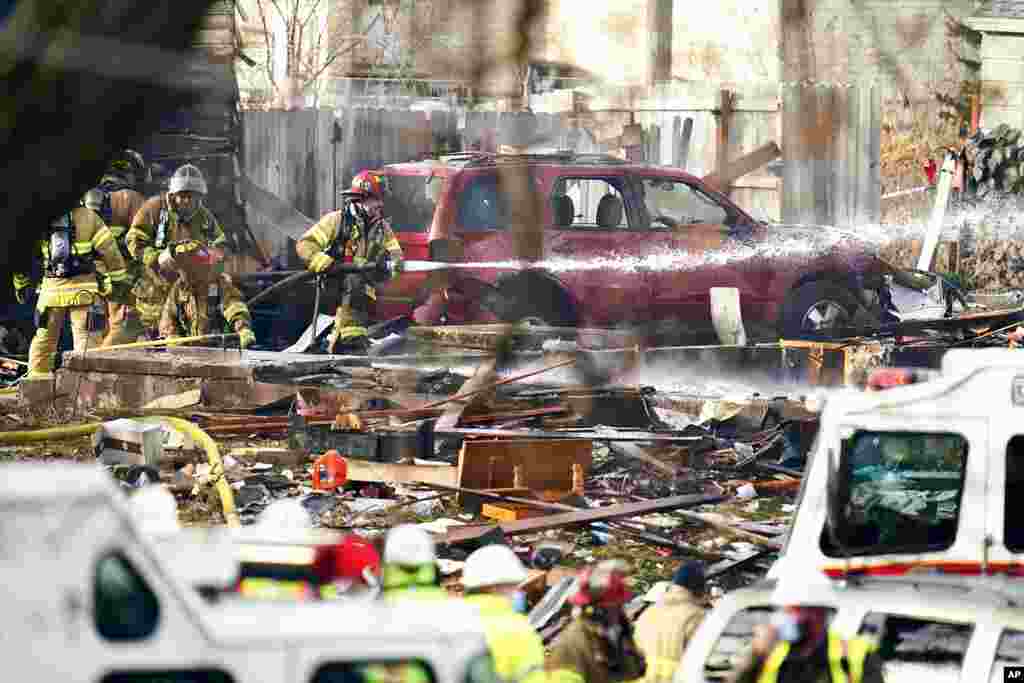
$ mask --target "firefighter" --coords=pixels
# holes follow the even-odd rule
[[[545,679],[543,642],[524,614],[526,610],[526,598],[518,587],[528,576],[527,569],[511,549],[503,545],[490,545],[476,550],[467,558],[463,569],[462,580],[467,602],[477,607],[482,617],[488,645],[493,657],[495,671],[501,680],[511,683],[540,683]]]
[[[121,297],[128,284],[128,275],[124,259],[110,230],[96,213],[84,207],[78,207],[53,220],[46,237],[39,245],[44,274],[36,307],[36,333],[30,345],[28,379],[51,379],[55,356],[65,320],[70,317],[75,351],[83,351],[88,345],[90,307],[105,297]],[[27,302],[33,283],[28,273],[16,273],[13,278],[18,303]],[[105,271],[97,273],[96,262],[102,262]]]
[[[877,645],[873,640],[859,636],[845,639],[828,627],[828,610],[822,607],[790,606],[777,613],[771,624],[756,635],[749,654],[744,658],[728,680],[734,683],[883,683],[882,661],[877,653]]]
[[[140,264],[129,256],[126,241],[126,235],[134,217],[145,201],[145,197],[138,190],[139,184],[146,180],[148,171],[142,156],[133,150],[125,150],[112,161],[97,187],[87,193],[82,204],[98,213],[113,234],[126,261],[130,285],[134,286],[140,275]],[[129,342],[140,335],[130,333],[128,329],[129,320],[134,317],[131,287],[123,289],[125,296],[119,301],[109,297],[106,302],[108,333],[102,345],[107,346]]]
[[[546,663],[549,679],[554,683],[609,683],[634,680],[643,677],[646,671],[645,660],[633,638],[632,628],[622,608],[631,596],[625,585],[624,565],[620,561],[608,560],[583,570],[577,580],[576,589],[570,600],[573,606],[573,620],[552,644],[550,656]]]
[[[658,602],[643,613],[635,624],[635,635],[647,662],[647,672],[644,679],[650,683],[669,683],[673,679],[675,670],[691,638],[704,617],[707,609],[705,598],[705,575],[703,562],[694,561],[683,563],[673,577],[672,583]]]
[[[396,277],[402,269],[403,252],[384,213],[384,181],[381,176],[364,170],[355,176],[351,188],[343,193],[342,209],[327,214],[304,234],[296,245],[296,251],[311,272],[327,275],[335,265],[350,257],[354,265],[382,264],[370,275],[352,274],[341,276],[341,301],[336,310],[334,329],[330,337],[328,352],[333,353],[365,353],[370,346],[367,323],[376,299],[375,285]]]
[[[426,531],[410,524],[402,524],[391,529],[386,537],[382,569],[382,594],[385,599],[392,600],[411,598],[418,599],[442,599],[447,597],[447,593],[440,586],[440,577],[436,561],[436,551],[434,542]]]
[[[195,165],[187,164],[178,168],[170,179],[168,192],[147,200],[135,217],[127,236],[128,249],[133,257],[144,265],[143,279],[136,288],[137,308],[147,328],[157,327],[165,337],[209,334],[209,289],[212,284],[218,290],[223,318],[239,336],[241,347],[246,348],[256,341],[251,326],[251,316],[240,292],[229,275],[220,271],[227,239],[214,214],[202,203],[208,188],[201,172]]]

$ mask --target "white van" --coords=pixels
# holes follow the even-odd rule
[[[925,572],[1013,577],[1024,575],[1024,354],[1019,350],[949,350],[944,358],[938,379],[872,392],[843,390],[825,398],[817,441],[809,457],[795,515],[782,554],[767,575],[772,578],[808,581],[851,574],[888,576]]]
[[[224,557],[211,556],[206,564],[194,552],[177,555],[184,566],[174,567],[176,558],[141,533],[125,499],[105,471],[96,466],[50,462],[43,465],[5,465],[0,469],[0,659],[12,680],[99,683],[144,683],[154,681],[182,683],[232,683],[265,682],[323,683],[363,681],[367,665],[419,663],[435,683],[489,682],[494,674],[478,614],[471,606],[454,602],[432,603],[428,611],[419,606],[347,601],[253,601],[227,597],[210,602],[200,597],[194,586],[224,584]]]
[[[959,577],[921,577],[871,578],[855,582],[829,582],[803,586],[769,580],[726,594],[698,627],[677,668],[673,683],[700,683],[725,680],[737,664],[748,654],[756,626],[768,623],[775,612],[783,606],[796,604],[829,608],[833,627],[844,636],[864,634],[878,641],[886,683],[1003,683],[1005,666],[1024,666],[1024,610],[1019,609],[1024,593],[1021,589],[991,584],[983,579],[965,580]]]

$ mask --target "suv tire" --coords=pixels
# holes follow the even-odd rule
[[[506,322],[518,322],[525,319],[533,323],[556,327],[575,327],[578,323],[578,315],[567,294],[557,284],[540,277],[521,276],[508,279],[498,285],[498,292],[503,304],[494,311],[497,316]]]
[[[877,323],[877,316],[872,316],[849,289],[835,282],[824,280],[817,280],[805,284],[792,291],[783,305],[780,317],[780,334],[785,338],[791,338],[814,334],[827,334],[829,330],[839,327],[859,327],[872,322]]]

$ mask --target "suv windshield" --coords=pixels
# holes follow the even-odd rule
[[[946,549],[955,541],[963,488],[967,451],[967,441],[958,434],[940,434],[858,431],[843,444],[839,477],[837,534],[845,547],[837,549],[827,528],[822,539],[822,549],[828,556],[865,555]]]
[[[405,175],[387,175],[388,191],[385,196],[385,208],[390,218],[393,230],[397,232],[428,232],[431,224],[436,206],[436,199],[443,179],[437,176]]]

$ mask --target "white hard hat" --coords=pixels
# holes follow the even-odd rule
[[[169,180],[169,194],[175,194],[180,192],[189,191],[203,195],[207,195],[207,186],[201,170],[197,167],[191,164],[185,164],[177,169]]]
[[[135,492],[128,498],[137,521],[143,532],[156,534],[177,532],[180,528],[178,520],[178,508],[176,500],[171,492],[161,484],[145,486]]]
[[[521,561],[509,547],[502,545],[489,545],[475,551],[467,558],[463,569],[462,584],[467,590],[504,585],[517,585],[523,582],[528,576],[527,570]]]
[[[404,524],[391,529],[386,538],[383,563],[413,566],[435,563],[436,559],[436,554],[434,541],[426,531],[414,525]]]

